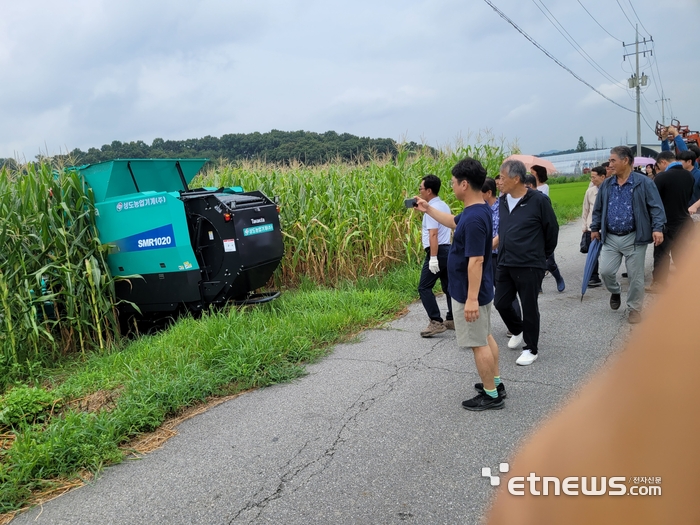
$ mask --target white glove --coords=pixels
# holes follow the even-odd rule
[[[440,270],[438,260],[436,256],[431,256],[429,260],[429,269],[433,274],[437,274]]]

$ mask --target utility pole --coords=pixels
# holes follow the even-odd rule
[[[634,55],[636,59],[636,65],[635,74],[628,79],[628,84],[630,88],[635,88],[636,92],[636,113],[637,135],[637,146],[636,155],[641,157],[641,112],[640,108],[641,86],[647,86],[648,78],[644,73],[640,79],[639,70],[639,43],[638,24],[635,28],[635,53],[623,54],[623,61],[628,56]],[[646,43],[654,40],[650,37],[648,42],[645,37],[642,43],[645,49],[642,52],[644,57],[648,51],[652,55],[652,51],[646,49]],[[623,43],[623,49],[632,45]]]
[[[661,101],[662,103],[662,119],[661,123],[664,127],[665,125],[665,109],[664,102],[666,101],[670,101],[670,99],[668,98],[663,98],[664,94],[662,90],[662,99],[654,101],[657,102]]]

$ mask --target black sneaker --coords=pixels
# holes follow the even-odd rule
[[[620,294],[611,294],[610,301],[610,305],[611,309],[616,310],[618,310],[621,305],[621,298]]]
[[[504,383],[500,383],[497,387],[497,392],[499,396],[503,399],[507,398],[507,394],[505,388]],[[475,390],[480,394],[485,394],[484,388],[483,387],[483,383],[476,383],[474,386]]]
[[[587,286],[590,288],[598,287],[602,285],[602,282],[600,278],[591,278],[589,281]]]
[[[500,396],[493,398],[486,394],[479,394],[471,399],[463,401],[462,404],[463,408],[472,411],[483,411],[493,409],[503,409],[505,405],[502,397]]]

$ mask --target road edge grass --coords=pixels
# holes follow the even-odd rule
[[[230,308],[206,312],[200,319],[184,318],[167,330],[156,335],[142,337],[106,355],[93,355],[46,373],[41,384],[53,397],[50,417],[17,424],[0,430],[10,446],[0,447],[0,513],[12,513],[37,501],[41,495],[100,471],[103,467],[120,462],[128,451],[128,443],[139,436],[157,429],[167,418],[208,400],[295,379],[305,374],[305,365],[325,356],[336,343],[350,340],[362,331],[392,320],[417,298],[416,282],[420,267],[405,264],[380,277],[366,278],[330,289],[303,282],[299,290],[285,292],[277,301],[254,307]]]
[[[133,440],[160,427],[170,417],[177,416],[188,408],[211,400],[294,379],[305,374],[305,365],[325,356],[335,344],[349,340],[362,331],[393,319],[418,297],[416,288],[420,267],[416,263],[400,265],[381,277],[361,278],[355,283],[346,282],[331,290],[304,280],[297,290],[285,292],[279,300],[255,307],[229,308],[207,312],[198,319],[184,318],[164,332],[133,341],[106,354],[90,355],[44,372],[39,377],[43,390],[50,392],[54,400],[44,408],[50,413],[10,427],[0,427],[0,523],[6,523],[18,510],[41,501],[42,496],[90,478],[106,466],[120,462],[128,454]],[[570,202],[559,204],[555,201],[554,206],[559,222],[563,224],[580,216],[580,205]]]

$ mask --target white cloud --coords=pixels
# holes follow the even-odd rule
[[[176,139],[275,129],[349,132],[364,136],[405,138],[435,144],[448,144],[466,130],[491,129],[530,152],[574,147],[579,136],[592,137],[605,133],[609,143],[635,133],[635,117],[591,91],[548,58],[484,3],[453,0],[322,1],[318,0],[174,0],[166,5],[133,0],[115,3],[104,0],[26,0],[5,5],[0,23],[0,158],[21,151],[29,158],[47,147],[52,154],[65,147],[85,149],[114,141]],[[599,0],[589,0],[584,4],[615,37],[608,36],[575,2],[551,0],[546,5],[588,54],[611,76],[624,82],[630,72],[630,60],[622,62],[622,40],[629,42],[632,30],[615,5]],[[534,4],[513,0],[499,0],[498,6],[535,40],[588,82],[621,105],[634,108],[634,101],[589,65],[548,22]],[[635,2],[636,13],[654,37],[654,57],[662,74],[700,70],[699,56],[677,52],[677,30],[668,22],[666,6],[650,0]],[[662,82],[674,112],[692,127],[700,127],[700,105],[695,103],[694,89],[668,75]],[[659,119],[660,80],[646,88],[648,119]],[[699,19],[700,5],[691,0],[682,0],[685,19]],[[640,64],[647,75],[657,72],[647,55]],[[645,128],[643,140],[654,140],[653,133]]]
[[[507,114],[503,119],[505,122],[513,120],[519,120],[523,118],[523,117],[534,116],[537,114],[537,110],[541,108],[537,97],[532,97],[530,102],[522,104],[510,110]]]
[[[608,83],[595,86],[598,91],[610,99],[615,101],[623,106],[632,108],[633,104],[630,98],[619,85]],[[598,93],[590,90],[583,98],[578,101],[577,105],[581,108],[587,108],[604,106],[612,104]],[[629,89],[629,95],[633,95],[635,90]]]

